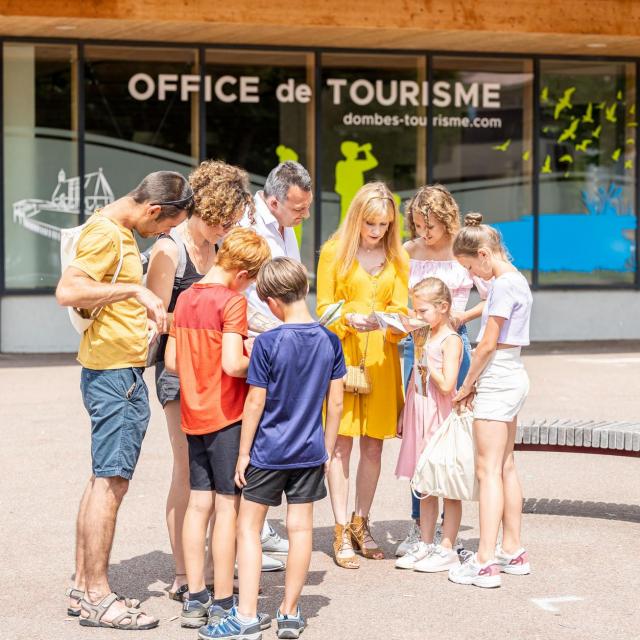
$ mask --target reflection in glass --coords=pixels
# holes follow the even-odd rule
[[[78,225],[80,207],[77,151],[74,73],[75,67],[75,47],[11,43],[4,45],[3,73],[4,77],[4,162],[5,286],[9,289],[55,287],[60,275],[59,245],[60,229]]]
[[[249,172],[253,192],[261,190],[268,174],[278,163],[288,160],[298,161],[307,168],[314,180],[314,88],[313,55],[305,53],[261,52],[212,50],[206,53],[206,123],[207,155],[241,167]],[[310,274],[314,274],[314,223],[313,216],[295,228],[303,262],[309,270]]]
[[[540,163],[540,215],[539,263],[541,284],[582,284],[633,283],[635,267],[635,174],[637,127],[635,65],[615,62],[557,61],[546,60],[541,62],[540,94],[539,101],[541,118],[539,135]]]
[[[434,79],[430,94],[433,102],[434,180],[447,186],[455,196],[463,215],[469,211],[481,211],[486,222],[495,226],[500,230],[515,264],[529,276],[533,265],[533,221],[531,195],[532,176],[533,80],[531,61],[433,57]]]
[[[361,186],[368,182],[379,180],[386,182],[394,193],[399,205],[415,193],[415,189],[426,180],[426,66],[424,57],[341,54],[322,55],[322,172],[324,189],[322,195],[322,241],[326,240],[335,230],[345,215],[352,198]]]

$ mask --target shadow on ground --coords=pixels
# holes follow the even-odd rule
[[[571,500],[540,498],[529,498],[524,501],[523,513],[530,514],[557,515],[561,516],[595,518],[640,523],[640,505]]]

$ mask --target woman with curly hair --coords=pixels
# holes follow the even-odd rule
[[[163,234],[154,245],[147,275],[147,286],[162,299],[168,312],[172,313],[179,295],[202,278],[212,266],[216,255],[216,245],[240,220],[246,210],[250,215],[254,210],[254,203],[249,188],[248,174],[243,170],[220,161],[204,161],[189,175],[189,183],[193,191],[194,206],[190,217],[168,234]],[[171,483],[166,505],[166,519],[175,565],[175,577],[169,592],[171,598],[181,601],[187,590],[182,541],[182,526],[190,492],[187,441],[180,425],[179,379],[166,371],[164,365],[164,353],[167,337],[162,335],[156,363],[156,388],[158,399],[164,408],[173,455],[173,469]],[[207,562],[207,584],[212,584],[212,562]]]
[[[486,297],[486,288],[481,280],[474,278],[462,267],[453,254],[454,239],[460,228],[460,211],[455,199],[446,187],[437,184],[422,186],[409,202],[406,209],[406,222],[412,238],[403,245],[410,257],[409,288],[428,277],[440,278],[450,290],[452,300],[451,319],[463,342],[463,356],[459,372],[457,387],[461,384],[469,368],[471,349],[465,324],[481,315],[484,302],[466,311],[471,290],[475,283],[482,297]],[[421,539],[419,526],[420,516],[420,501],[412,495],[412,520],[408,535],[396,550],[396,556],[402,556],[411,552]],[[412,339],[407,338],[404,349],[404,380],[406,388],[414,363],[414,347]],[[442,540],[443,544],[455,545],[455,541]],[[439,543],[440,533],[438,529],[435,542]],[[428,544],[435,540],[423,540]],[[430,549],[436,548],[432,543]]]

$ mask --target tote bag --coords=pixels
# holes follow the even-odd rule
[[[460,500],[477,500],[477,485],[475,473],[475,459],[472,429],[473,417],[469,411],[459,414],[453,411],[430,439],[419,459],[411,483],[412,492],[419,498],[420,494]]]

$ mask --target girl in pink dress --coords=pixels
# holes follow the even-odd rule
[[[452,299],[450,290],[441,279],[429,277],[415,284],[412,291],[413,306],[415,315],[431,325],[431,333],[422,353],[416,348],[415,364],[409,380],[404,410],[398,424],[398,436],[403,438],[396,469],[396,477],[410,479],[413,475],[417,462],[425,446],[451,412],[463,351],[462,339],[453,328],[451,319]],[[422,499],[420,503],[420,520],[421,540],[396,562],[396,567],[425,572],[447,571],[459,563],[456,552],[453,548],[460,524],[462,510],[460,501],[445,499],[445,511],[440,544],[434,544],[434,538],[438,509],[438,497],[431,496]]]

